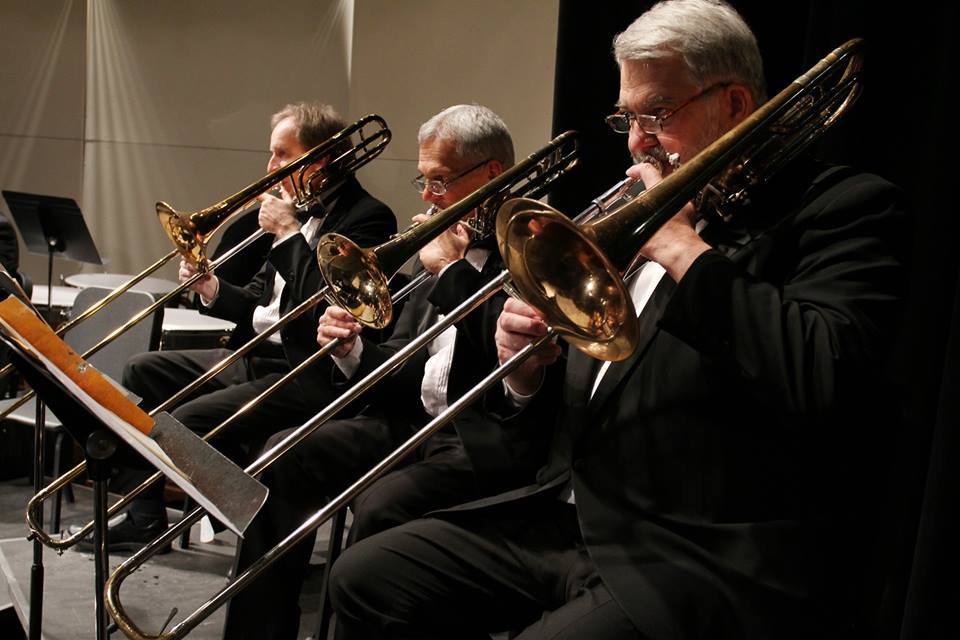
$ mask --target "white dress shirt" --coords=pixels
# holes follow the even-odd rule
[[[252,327],[257,336],[277,321],[280,317],[280,300],[285,281],[277,271],[273,283],[273,290],[268,304],[257,306],[254,310],[252,320]],[[311,217],[301,226],[300,232],[308,243],[313,239],[322,221],[321,217]],[[279,345],[281,341],[280,331],[276,331],[267,338],[268,342]],[[275,247],[294,235],[290,234],[275,240],[271,248]]]
[[[429,357],[425,365],[424,374],[421,384],[421,401],[426,412],[434,418],[447,408],[448,404],[447,392],[457,330],[455,326],[451,326],[427,345]],[[350,352],[342,358],[333,358],[339,369],[348,379],[352,378],[359,366],[362,352],[362,340],[356,340]],[[481,271],[490,254],[488,249],[472,248],[467,251],[465,259],[476,271]],[[437,277],[441,276],[453,263],[449,263],[441,270]],[[439,314],[438,321],[443,319],[443,314]]]

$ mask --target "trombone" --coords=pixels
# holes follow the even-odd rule
[[[508,198],[539,198],[552,187],[555,180],[575,167],[577,150],[573,136],[560,138],[560,144],[548,155],[533,165],[526,173],[518,172],[490,195],[479,206],[478,220],[491,220],[502,202]],[[207,441],[211,440],[272,394],[329,353],[341,342],[337,339],[325,345],[255,397],[248,401],[202,438]],[[42,503],[71,478],[64,477],[53,482],[28,502],[28,521],[33,531],[40,536],[46,545],[61,551],[72,546],[92,530],[93,522],[88,523],[72,534],[57,540],[39,530]],[[422,271],[395,294],[385,293],[385,302],[374,300],[364,307],[352,307],[366,324],[373,315],[379,323],[387,313],[388,306],[401,300],[432,276],[428,271]],[[399,258],[397,246],[402,243],[412,254],[393,266],[397,269],[418,250],[429,241],[424,239],[418,222],[386,243],[369,250],[357,249],[374,255],[382,247],[390,245],[392,258]],[[209,371],[159,406],[151,414],[168,409],[218,373],[222,368],[236,359],[233,354],[213,367]],[[114,503],[107,511],[110,518],[163,476],[159,473],[155,473]],[[298,315],[327,296],[333,297],[336,304],[342,298],[356,295],[339,283],[339,298],[325,288],[287,313]],[[446,222],[437,223],[442,230],[457,222],[457,211],[462,216],[477,199],[471,195],[468,200],[455,203],[456,210],[446,215]],[[478,222],[475,230],[481,237],[493,233],[492,222]],[[263,332],[264,337],[287,320],[286,315]],[[335,236],[340,241],[356,246],[342,236]],[[364,283],[359,289],[369,289]],[[515,184],[525,181],[511,191]]]
[[[556,138],[546,146],[515,165],[460,201],[419,224],[414,225],[386,242],[371,249],[356,249],[363,259],[363,268],[355,277],[328,284],[325,288],[339,304],[345,297],[355,296],[356,290],[376,290],[376,283],[387,279],[383,274],[397,271],[406,261],[447,228],[481,205],[485,213],[492,216],[503,201],[520,193],[532,194],[542,192],[555,179],[576,165],[575,132],[568,132]],[[341,397],[299,428],[274,448],[262,455],[246,469],[249,474],[259,473],[349,403],[353,399]],[[134,556],[139,564],[154,554],[158,548],[178,535],[204,514],[197,508]],[[401,351],[408,356],[439,334],[435,327],[423,338]],[[389,301],[368,297],[370,304],[378,311],[373,316],[375,322],[379,312],[390,312]],[[375,379],[367,377],[358,393],[367,390],[389,371],[381,367]],[[342,236],[330,234],[329,241],[340,246],[354,246]],[[352,307],[366,325],[370,322],[363,308]],[[393,369],[403,363],[404,359],[393,359]],[[510,188],[524,181],[522,185],[511,194]],[[329,343],[324,353],[335,347],[337,343]],[[323,258],[322,248],[318,247],[319,261]]]
[[[205,209],[193,213],[177,212],[166,203],[157,203],[158,214],[166,232],[185,259],[199,267],[197,273],[116,328],[81,356],[88,358],[141,320],[149,316],[181,292],[231,258],[266,232],[259,229],[211,263],[205,256],[205,246],[212,234],[232,216],[258,195],[292,175],[297,206],[303,206],[318,198],[323,191],[338,183],[380,154],[390,140],[391,134],[382,117],[369,114],[345,128],[283,167],[279,168],[233,195]],[[27,522],[33,536],[37,536],[44,544],[61,552],[74,544],[90,531],[91,523],[74,534],[58,540],[42,529],[43,502],[81,474],[87,466],[81,463],[52,482],[29,501],[27,508]],[[168,409],[265,340],[273,331],[282,326],[281,320],[219,362],[209,371],[152,411],[152,415]],[[287,322],[300,315],[313,305],[302,303],[286,315]],[[311,164],[337,153],[324,167],[311,171]],[[33,397],[31,391],[8,408],[7,414]],[[354,145],[350,143],[350,138],[356,132],[361,139]]]
[[[178,254],[198,268],[198,273],[191,277],[128,320],[80,356],[87,359],[138,322],[150,315],[197,281],[237,254],[264,234],[261,228],[212,262],[206,261],[205,248],[211,237],[227,220],[246,206],[259,195],[292,175],[296,174],[293,182],[297,204],[302,206],[317,198],[321,192],[376,157],[390,140],[391,134],[384,121],[379,115],[368,115],[345,128],[285,166],[278,169],[233,195],[205,209],[194,212],[178,212],[165,202],[158,202],[156,207],[163,229],[177,248],[153,265],[113,291],[105,298],[58,330],[59,335],[92,315]],[[338,150],[348,143],[350,135],[359,132],[362,141],[348,151],[342,152],[323,168],[309,172],[310,165]],[[0,414],[1,420],[33,397],[33,392],[28,392]],[[372,133],[365,133],[363,129],[370,124],[378,128]]]
[[[327,234],[327,239],[352,248],[365,260],[368,267],[358,288],[361,292],[374,291],[383,298],[366,295],[363,306],[357,304],[357,280],[336,280],[299,304],[248,342],[227,356],[198,378],[153,410],[150,415],[169,409],[256,347],[276,331],[326,298],[351,310],[368,326],[379,328],[388,325],[392,311],[391,297],[383,273],[393,274],[423,246],[473,209],[481,209],[481,217],[492,219],[498,207],[505,199],[523,196],[538,196],[548,188],[554,180],[574,166],[577,151],[573,133],[567,133],[517,167],[512,168],[480,189],[424,223],[416,224],[373,249],[361,249],[344,237],[337,234]],[[75,544],[92,530],[93,523],[89,522],[78,530],[57,540],[42,529],[43,502],[84,471],[85,465],[81,463],[37,493],[28,503],[27,512],[28,527],[45,545],[61,552]],[[243,406],[203,437],[206,441],[213,438],[278,389],[335,348],[337,343],[326,345]],[[108,516],[113,516],[160,477],[155,473],[108,509]],[[423,272],[395,296],[398,300],[424,281],[430,274]],[[378,289],[369,283],[383,281],[383,287]],[[525,180],[519,188],[511,192],[513,186]],[[489,233],[493,223],[487,223],[486,228]]]
[[[637,319],[618,275],[636,261],[637,250],[682,206],[709,185],[716,190],[715,198],[702,198],[713,207],[730,212],[752,189],[766,181],[839,119],[859,95],[862,40],[856,39],[839,47],[745,120],[650,190],[582,229],[537,202],[511,201],[498,214],[498,244],[509,268],[421,336],[396,353],[392,360],[404,360],[417,348],[422,347],[504,285],[515,271],[518,288],[544,315],[551,327],[545,336],[517,353],[370,471],[306,521],[219,592],[167,632],[149,636],[136,627],[121,604],[118,591],[123,580],[149,556],[149,550],[175,537],[179,524],[119,566],[106,583],[106,607],[128,638],[147,640],[181,638],[378,478],[516,367],[543,342],[558,334],[576,338],[570,342],[592,356],[622,359],[624,350],[632,351],[629,324]],[[579,268],[604,270],[598,278],[588,270],[583,281],[564,291],[553,288],[564,280],[553,278],[546,282],[527,281],[528,276],[542,273],[523,264],[542,248],[538,239],[553,246],[557,238],[566,241],[554,255],[554,269],[561,258],[574,257]],[[301,432],[309,432],[335,411],[355,389],[365,390],[387,361],[334,403],[258,459],[247,471],[257,473],[265,466],[260,463],[295,445]],[[588,300],[581,309],[577,293],[616,275],[620,287],[600,291],[601,298],[612,297],[612,319],[598,321],[593,314],[602,300]],[[614,346],[592,350],[590,340]],[[611,252],[613,259],[607,257],[601,247]],[[626,310],[634,317],[623,318]]]

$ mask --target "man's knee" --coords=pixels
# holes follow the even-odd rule
[[[384,489],[376,483],[372,488],[359,495],[351,506],[354,515],[351,526],[352,540],[355,542],[390,528],[404,523],[423,514],[411,514],[403,503],[403,496]]]
[[[149,380],[149,372],[153,368],[156,357],[155,352],[143,352],[133,356],[125,363],[122,375],[122,383],[124,387],[136,393],[136,390],[142,388],[145,381]]]
[[[384,611],[379,604],[380,598],[377,590],[372,583],[372,576],[377,572],[369,570],[371,566],[376,566],[373,558],[365,553],[365,544],[348,547],[332,566],[328,586],[332,605],[339,616],[354,622],[368,622],[373,620],[378,612]],[[375,555],[377,550],[374,546],[373,551]]]

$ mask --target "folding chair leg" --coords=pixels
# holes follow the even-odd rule
[[[181,535],[180,542],[180,547],[185,550],[189,548],[190,542],[190,528],[186,528]],[[194,507],[193,501],[189,496],[185,496],[183,507],[183,515],[184,517],[192,511]]]

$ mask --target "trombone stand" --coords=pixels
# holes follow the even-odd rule
[[[108,511],[107,485],[110,475],[110,466],[109,461],[117,449],[116,437],[107,429],[98,429],[89,434],[85,443],[85,453],[88,477],[94,482],[94,544],[96,640],[108,640],[108,622],[104,599],[104,588],[109,569],[109,558],[107,542],[108,528]]]

